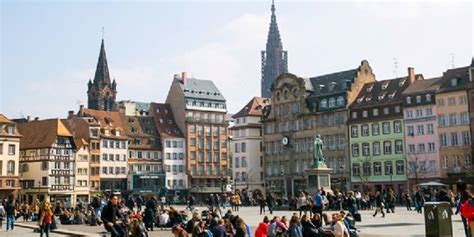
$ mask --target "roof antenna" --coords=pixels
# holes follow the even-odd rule
[[[104,27],[102,27],[102,40],[104,40],[104,37],[105,31]]]
[[[449,54],[451,55],[451,65],[453,69],[455,68],[455,64],[454,63],[455,57],[454,53]]]
[[[398,78],[398,62],[397,58],[393,58],[394,68],[393,72],[395,76],[395,78]]]

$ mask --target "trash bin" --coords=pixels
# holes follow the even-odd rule
[[[425,232],[426,237],[453,237],[451,215],[452,213],[451,204],[447,202],[426,202],[424,205]]]

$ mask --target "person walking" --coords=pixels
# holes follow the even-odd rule
[[[53,217],[53,213],[51,205],[48,201],[45,201],[42,205],[39,212],[38,223],[38,224],[40,228],[40,237],[44,237],[43,236],[44,233],[46,237],[49,237],[49,234],[52,221]]]
[[[269,212],[270,212],[270,215],[274,214],[273,213],[273,206],[274,208],[275,201],[271,192],[268,192],[266,199],[267,204]]]
[[[422,213],[422,208],[424,204],[424,198],[420,188],[418,188],[418,189],[415,193],[414,197],[415,205],[415,209],[417,212],[418,213]]]
[[[299,211],[300,217],[303,211],[306,216],[307,212],[306,214],[307,210],[306,211],[307,204],[307,200],[306,195],[302,192],[301,192],[298,199],[297,204],[297,208]]]
[[[7,228],[6,226],[6,231],[10,230],[8,229],[14,230],[14,224],[16,212],[16,210],[13,196],[10,196],[5,206],[6,218],[7,221],[6,222]]]
[[[405,202],[407,209],[407,211],[412,211],[411,204],[411,197],[409,192],[407,191],[404,196]]]
[[[348,192],[347,203],[347,207],[349,211],[352,215],[353,216],[355,216],[355,214],[357,211],[357,201],[355,197],[354,196],[354,192],[350,191]]]
[[[260,208],[260,215],[262,215],[262,212],[265,216],[265,211],[266,201],[264,197],[263,196],[263,195],[260,196],[259,194],[258,199],[258,200]]]
[[[120,215],[118,207],[118,198],[119,197],[114,194],[112,194],[109,199],[109,200],[108,204],[104,207],[101,217],[102,222],[103,221],[105,229],[109,232],[110,232],[112,237],[122,237],[126,234],[121,226],[121,221],[119,218]]]
[[[145,210],[145,216],[144,220],[145,224],[145,227],[147,231],[153,231],[153,228],[155,224],[156,217],[157,205],[155,200],[154,197],[150,197],[145,204],[146,209]]]
[[[374,212],[373,217],[375,217],[379,211],[382,213],[382,217],[385,217],[384,209],[384,205],[383,203],[384,201],[381,193],[379,192],[381,191],[377,191],[376,193],[375,200],[375,204],[376,208],[375,209],[375,214]]]

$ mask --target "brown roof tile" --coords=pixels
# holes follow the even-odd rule
[[[161,140],[154,121],[153,117],[139,116],[129,116],[121,115],[124,126],[125,131],[131,141],[129,148],[133,149],[135,148],[146,149],[161,150]],[[154,143],[143,143],[143,142],[139,145],[135,144],[133,140],[134,138],[147,140],[149,142],[151,138]]]
[[[270,100],[271,99],[259,97],[253,97],[245,106],[244,108],[243,108],[237,113],[232,116],[232,118],[236,118],[250,116],[262,116],[262,110],[265,105],[269,105],[271,103]]]
[[[58,136],[71,137],[72,139],[72,135],[70,132],[59,119],[49,119],[45,120],[41,120],[22,123],[17,124],[19,132],[23,135],[20,141],[20,148],[23,149],[44,148],[49,147],[53,144]]]
[[[98,122],[102,130],[106,129],[110,129],[111,131],[110,136],[112,137],[113,136],[118,139],[126,139],[124,128],[120,114],[118,111],[103,111],[83,108],[79,113],[80,116],[92,117],[95,118]],[[114,135],[113,131],[116,130],[120,131],[120,136],[114,136]]]
[[[15,123],[7,118],[7,117],[0,113],[0,123],[14,124]]]
[[[184,136],[182,132],[176,123],[173,115],[172,110],[169,104],[157,103],[151,103],[150,110],[150,114],[153,118],[155,122],[156,127],[159,133],[162,138],[167,138],[176,137],[183,138]]]

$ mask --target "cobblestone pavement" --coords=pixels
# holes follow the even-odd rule
[[[373,237],[377,236],[384,237],[418,237],[425,236],[424,215],[411,211],[407,211],[406,208],[397,207],[396,212],[388,214],[383,219],[379,214],[376,218],[372,217],[373,211],[360,211],[362,216],[362,222],[358,222],[356,225],[360,231],[360,236],[365,237]],[[259,207],[242,207],[238,213],[251,227],[252,231],[254,231],[259,222],[263,219],[263,215],[259,215]],[[104,231],[102,226],[93,227],[82,225],[63,225],[59,228],[92,236],[98,236],[98,233]],[[464,236],[463,226],[460,217],[458,216],[452,216],[453,232],[453,236]],[[33,232],[31,229],[17,228],[13,233],[9,233],[5,236],[20,236],[24,237],[31,236],[39,236],[39,234]],[[172,237],[170,230],[156,230],[148,233],[152,237]],[[293,211],[275,211],[272,215],[284,216],[282,215],[291,216]],[[5,224],[0,232],[0,236],[4,236],[5,232]],[[178,206],[178,211],[184,207]],[[34,223],[24,223],[34,225]],[[50,235],[53,236],[60,236],[58,235]],[[270,216],[268,212],[266,214]],[[23,223],[21,220],[19,223]]]

